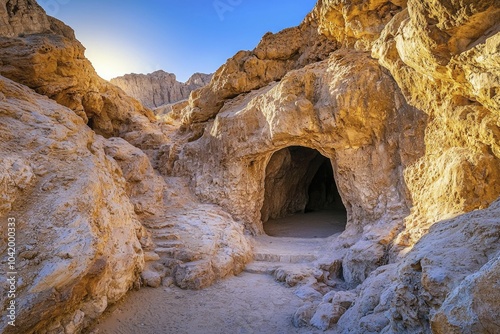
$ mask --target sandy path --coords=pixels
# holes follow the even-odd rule
[[[152,289],[146,288],[132,292],[122,301],[116,305],[112,311],[107,313],[94,328],[93,333],[120,334],[195,334],[199,333],[208,334],[214,333],[226,334],[263,333],[261,334],[326,333],[309,328],[296,329],[291,323],[292,315],[302,303],[300,299],[294,295],[294,290],[274,281],[271,276],[258,274],[243,273],[235,277],[231,277],[208,288],[201,291],[182,290],[176,287]]]
[[[336,210],[325,210],[321,211],[313,212],[302,214],[296,214],[283,218],[269,221],[264,224],[264,229],[269,236],[289,237],[300,238],[325,238],[345,230],[347,215],[345,212]]]

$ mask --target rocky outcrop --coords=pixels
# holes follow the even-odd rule
[[[332,161],[339,189],[350,218],[349,223],[355,233],[360,232],[365,224],[377,222],[388,215],[402,217],[408,215],[411,200],[406,194],[401,166],[410,165],[424,154],[423,133],[427,120],[423,113],[407,105],[396,84],[377,62],[364,53],[337,51],[328,59],[288,73],[280,82],[274,82],[259,90],[239,96],[223,107],[214,121],[208,123],[201,138],[185,145],[175,169],[177,173],[189,173],[193,175],[193,183],[198,195],[209,201],[219,203],[237,217],[247,222],[247,229],[262,234],[261,209],[264,199],[266,169],[273,153],[290,146],[302,146],[315,149]],[[287,193],[270,196],[276,200]],[[210,169],[210,174],[198,173]],[[294,182],[292,177],[288,182]]]
[[[185,197],[153,168],[161,146],[168,146],[168,127],[159,127],[153,113],[115,86],[99,78],[84,54],[84,48],[74,37],[73,31],[61,22],[47,16],[33,0],[17,0],[0,4],[0,20],[5,23],[0,29],[0,73],[7,77],[0,76],[0,151],[2,156],[0,176],[0,217],[2,221],[17,221],[17,244],[16,269],[19,273],[16,288],[17,317],[14,328],[2,321],[0,333],[78,333],[98,318],[108,306],[122,298],[131,287],[167,285],[173,282],[185,288],[202,288],[227,275],[240,272],[251,258],[252,250],[241,225],[216,205],[203,205],[185,189]],[[8,239],[0,239],[1,264],[7,269]],[[10,304],[7,291],[11,288],[4,281],[0,302],[5,310]],[[195,75],[188,84],[197,85],[202,78]]]
[[[269,33],[264,36],[258,46],[252,51],[240,51],[225,64],[216,71],[209,85],[193,92],[183,118],[183,123],[187,125],[206,121],[214,117],[222,107],[225,101],[244,93],[259,89],[274,81],[282,79],[290,71],[327,58],[330,53],[336,49],[338,44],[334,41],[329,40],[318,32],[317,22],[309,16],[300,26],[283,30],[276,34]]]
[[[154,114],[115,86],[98,77],[90,62],[84,56],[84,48],[75,38],[73,30],[54,18],[46,16],[42,8],[34,0],[10,0],[0,6],[0,21],[7,23],[0,28],[0,74],[15,81],[34,89],[37,93],[44,95],[71,109],[79,116],[97,133],[107,137],[121,136],[136,145],[143,147],[154,145],[165,140],[163,135],[154,123]]]
[[[11,37],[17,37],[22,34],[30,34],[50,31],[51,23],[50,19],[45,14],[34,0],[9,0],[1,2],[0,6],[0,36]]]
[[[109,82],[119,87],[129,95],[137,99],[145,106],[153,109],[166,104],[170,104],[182,100],[187,99],[192,91],[207,85],[210,81],[212,75],[208,74],[196,73],[192,76],[184,83],[177,81],[175,75],[160,70],[149,74],[128,74],[124,76],[115,78]]]
[[[497,291],[489,286],[498,274],[495,270],[495,264],[498,260],[499,250],[497,243],[500,227],[499,211],[500,201],[496,201],[488,209],[477,211],[434,224],[427,235],[423,237],[400,263],[378,268],[358,289],[358,297],[355,304],[339,321],[339,331],[343,333],[395,332],[416,333],[434,333],[489,333],[496,325],[492,315],[498,308],[498,303],[494,301],[498,296]]]
[[[126,194],[126,185],[120,168],[116,162],[105,154],[105,139],[94,134],[74,112],[28,89],[0,76],[0,150],[2,154],[0,185],[2,196],[0,200],[0,217],[5,223],[9,217],[16,220],[16,270],[20,275],[17,280],[16,302],[17,310],[16,327],[8,326],[7,321],[0,323],[0,333],[44,333],[49,332],[72,333],[79,331],[103,313],[107,306],[117,301],[138,282],[139,275],[145,263],[141,243],[147,239],[146,231],[141,225]],[[1,265],[7,269],[7,239],[3,237],[0,241]],[[10,300],[3,284],[0,303],[5,311]]]
[[[217,71],[209,85],[191,94],[188,105],[171,106],[170,125],[181,119],[180,131],[186,139],[167,155],[177,160],[163,172],[191,177],[196,194],[205,201],[217,203],[243,222],[249,231],[259,234],[270,212],[289,212],[288,205],[300,210],[303,200],[287,182],[299,182],[303,175],[299,166],[283,149],[299,146],[315,149],[331,161],[339,192],[349,215],[346,230],[332,245],[322,264],[330,278],[342,280],[357,296],[354,306],[333,320],[344,333],[403,332],[417,333],[457,331],[461,320],[468,329],[486,333],[491,326],[492,301],[474,285],[490,282],[495,273],[495,257],[500,248],[488,238],[498,233],[499,220],[493,219],[498,205],[491,205],[500,195],[499,113],[500,61],[498,57],[500,9],[496,1],[488,0],[473,3],[434,1],[321,1],[301,25],[274,35],[266,35],[255,51],[238,53]],[[439,257],[431,251],[445,239],[445,244],[450,254]],[[301,37],[304,32],[320,32],[306,43]],[[322,312],[336,308],[326,304],[316,319],[326,319]],[[469,298],[458,302],[457,291],[461,291]],[[286,170],[291,170],[284,185],[279,185]],[[265,196],[270,179],[272,196]],[[479,309],[475,306],[483,303],[489,305]]]

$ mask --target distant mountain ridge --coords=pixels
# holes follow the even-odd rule
[[[163,105],[176,102],[188,98],[191,92],[208,84],[212,78],[212,74],[195,73],[184,83],[177,81],[176,75],[160,70],[149,74],[128,74],[117,78],[111,79],[111,83],[119,87],[129,95],[137,99],[145,106],[153,109]]]

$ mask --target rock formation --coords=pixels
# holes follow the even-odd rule
[[[188,98],[191,92],[208,84],[212,76],[208,74],[196,73],[193,75],[184,83],[177,81],[175,75],[160,70],[149,74],[128,74],[124,76],[111,79],[111,83],[119,87],[129,95],[135,98],[148,108],[154,109],[163,105],[177,102]]]
[[[0,77],[0,149],[2,153],[0,187],[2,191],[0,215],[5,223],[10,216],[16,220],[17,270],[19,274],[16,296],[17,310],[16,327],[11,327],[3,320],[0,326],[0,333],[20,333],[57,331],[62,332],[77,332],[95,319],[111,304],[117,301],[137,282],[144,265],[144,256],[141,244],[147,241],[147,231],[142,227],[125,192],[125,183],[119,165],[105,154],[105,140],[87,127],[81,117],[57,103],[5,78]],[[6,309],[7,293],[2,285],[1,306]],[[6,239],[2,238],[0,246],[4,255],[7,249]],[[7,269],[6,257],[2,256],[2,266]]]
[[[16,286],[16,328],[2,320],[0,327],[1,333],[76,333],[87,327],[101,315],[109,305],[119,300],[130,288],[172,282],[184,288],[202,288],[227,275],[240,272],[251,258],[252,251],[241,225],[215,205],[204,205],[192,196],[181,180],[165,178],[153,169],[159,148],[168,144],[168,127],[159,125],[152,112],[118,88],[98,77],[88,60],[83,55],[84,49],[74,37],[72,30],[56,19],[46,16],[42,8],[32,0],[12,0],[0,5],[0,44],[0,151],[2,156],[0,175],[0,221],[16,220],[16,269],[19,273]],[[3,233],[0,245],[2,267],[7,268],[8,252],[7,233]],[[3,281],[0,303],[5,311],[10,304],[8,293],[10,287]],[[194,84],[199,83],[199,78],[193,77]]]
[[[272,207],[284,208],[287,189],[266,199],[266,168],[281,169],[289,160],[272,155],[288,147],[302,146],[315,149],[331,160],[340,194],[348,213],[348,227],[326,256],[322,268],[333,278],[341,278],[357,296],[355,306],[342,315],[331,313],[333,325],[338,321],[340,333],[400,332],[460,332],[461,328],[484,333],[494,326],[490,310],[498,309],[491,298],[479,292],[491,279],[500,248],[491,241],[498,237],[499,219],[494,217],[498,206],[492,204],[500,195],[499,113],[500,61],[499,4],[495,1],[468,2],[416,1],[320,1],[300,27],[267,36],[253,52],[240,52],[216,72],[210,85],[192,93],[189,103],[172,115],[183,123],[179,130],[192,133],[191,140],[174,153],[179,157],[172,170],[175,175],[189,175],[197,195],[206,201],[217,203],[241,220],[252,233],[262,233],[262,209]],[[299,38],[304,31],[319,31],[318,37],[308,39],[309,45]],[[433,256],[432,248],[449,249],[448,255]],[[310,49],[311,41],[322,41],[323,48]],[[317,319],[333,306],[320,306]],[[468,299],[461,301],[457,291],[464,291]],[[287,182],[300,182],[292,172]],[[310,61],[300,61],[307,49]],[[280,48],[295,43],[301,47]],[[443,241],[443,231],[450,240]],[[474,306],[487,303],[480,309]]]
[[[334,180],[349,219],[345,231],[330,241],[322,257],[306,275],[275,271],[276,278],[293,286],[308,278],[300,293],[314,301],[297,310],[293,323],[325,329],[332,326],[340,333],[491,333],[497,331],[500,223],[500,6],[496,0],[467,1],[321,0],[300,26],[265,36],[253,51],[240,51],[216,72],[209,84],[191,93],[189,100],[160,107],[156,122],[151,112],[117,88],[97,77],[70,28],[47,16],[32,0],[10,0],[0,8],[0,74],[19,83],[0,77],[0,150],[2,155],[0,218],[15,216],[22,231],[19,266],[27,273],[18,289],[23,309],[18,323],[26,333],[49,331],[77,333],[138,281],[151,286],[174,283],[184,288],[201,289],[219,278],[241,270],[253,254],[246,235],[263,234],[265,220],[304,209],[306,194],[300,192],[319,153],[331,162]],[[0,248],[4,255],[7,245],[3,239]]]
[[[71,109],[78,115],[97,133],[107,137],[116,136],[126,137],[129,141],[144,148],[165,141],[164,136],[154,123],[154,114],[135,100],[129,97],[122,91],[98,76],[90,63],[84,56],[85,49],[75,38],[73,30],[55,18],[48,17],[40,6],[33,0],[10,0],[0,5],[0,21],[5,22],[0,31],[0,75],[32,88],[38,93],[49,97],[62,105]]]

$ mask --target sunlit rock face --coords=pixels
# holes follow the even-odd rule
[[[212,75],[208,74],[198,73],[193,74],[185,83],[179,82],[174,74],[165,72],[160,70],[149,74],[128,74],[124,76],[115,78],[109,82],[119,87],[129,95],[135,98],[148,108],[154,109],[163,105],[177,102],[188,98],[191,92],[206,85],[210,82]]]
[[[399,332],[459,332],[462,327],[485,334],[492,325],[490,309],[495,310],[494,301],[480,290],[497,275],[495,259],[500,248],[491,238],[498,237],[499,220],[495,218],[497,205],[489,206],[500,196],[500,96],[500,35],[499,31],[500,7],[497,1],[326,1],[320,1],[300,27],[266,36],[255,50],[238,54],[217,71],[210,85],[193,93],[188,104],[172,108],[172,117],[181,121],[185,140],[182,149],[167,154],[178,159],[165,171],[178,175],[188,175],[198,196],[206,201],[218,203],[243,222],[251,233],[263,233],[262,223],[275,213],[279,216],[297,197],[287,199],[288,185],[279,186],[278,173],[292,163],[283,149],[299,146],[314,149],[331,161],[339,192],[348,214],[347,228],[326,256],[342,264],[341,276],[357,296],[355,306],[339,319],[340,331],[348,333]],[[301,31],[318,31],[322,47],[300,39]],[[266,180],[275,177],[274,201],[266,201]],[[447,254],[436,254],[436,246]]]
[[[203,122],[215,117],[226,101],[244,93],[261,88],[274,81],[281,79],[290,71],[327,58],[329,54],[337,48],[337,43],[319,34],[317,23],[313,18],[308,16],[302,24],[297,27],[286,29],[276,34],[269,33],[264,36],[258,46],[252,51],[240,51],[225,64],[216,71],[210,84],[203,88],[194,92],[189,101],[189,108],[186,109],[182,119],[184,124],[189,124]]]
[[[17,310],[16,327],[10,327],[5,320],[0,325],[1,333],[78,333],[91,324],[110,306],[135,287],[161,284],[163,278],[185,288],[202,288],[228,275],[239,273],[252,258],[252,250],[241,225],[219,207],[200,203],[181,182],[165,181],[154,168],[159,148],[169,143],[152,112],[118,88],[98,77],[89,61],[84,56],[84,48],[75,38],[72,30],[61,22],[46,15],[35,1],[19,0],[0,3],[0,152],[2,157],[0,172],[0,220],[7,222],[10,217],[17,220]],[[7,267],[7,238],[1,238],[0,245],[2,266]],[[0,303],[7,308],[7,285],[3,283]],[[203,77],[194,75],[187,85],[201,85]]]
[[[17,310],[16,327],[8,326],[7,321],[1,321],[0,328],[1,333],[43,333],[47,332],[72,333],[79,331],[102,313],[108,305],[117,301],[137,282],[144,263],[141,241],[146,239],[146,232],[140,223],[134,211],[134,207],[126,193],[126,184],[119,166],[105,151],[105,139],[94,134],[74,112],[31,90],[0,76],[0,150],[2,154],[0,181],[0,216],[3,222],[12,217],[16,220],[17,240],[17,260],[16,269],[18,273],[16,300]],[[1,238],[0,245],[2,266],[7,269],[7,238]],[[7,305],[7,293],[2,285],[1,305]]]
[[[266,169],[273,153],[287,147],[300,146],[316,149],[332,161],[339,190],[349,215],[349,229],[355,234],[361,232],[365,223],[375,223],[389,214],[402,217],[408,214],[411,201],[406,194],[401,166],[412,163],[423,154],[423,134],[426,118],[424,114],[406,104],[395,82],[383,71],[381,66],[365,53],[337,51],[328,59],[288,73],[280,82],[274,82],[259,90],[240,96],[225,104],[213,122],[208,123],[204,133],[200,139],[186,145],[175,168],[180,172],[187,170],[196,175],[193,180],[198,195],[211,201],[216,201],[246,222],[248,229],[258,233],[262,232],[260,212],[264,199]],[[414,132],[404,136],[405,131],[411,127]],[[208,170],[212,173],[197,173]]]
[[[5,23],[0,27],[0,74],[10,79],[32,88],[38,93],[49,97],[58,103],[71,109],[78,115],[97,133],[107,137],[116,136],[126,137],[128,141],[145,148],[165,140],[164,136],[152,122],[155,120],[153,113],[138,102],[113,85],[100,78],[84,55],[85,48],[75,38],[73,30],[57,19],[47,16],[41,7],[33,0],[10,0],[0,5],[0,21]]]

